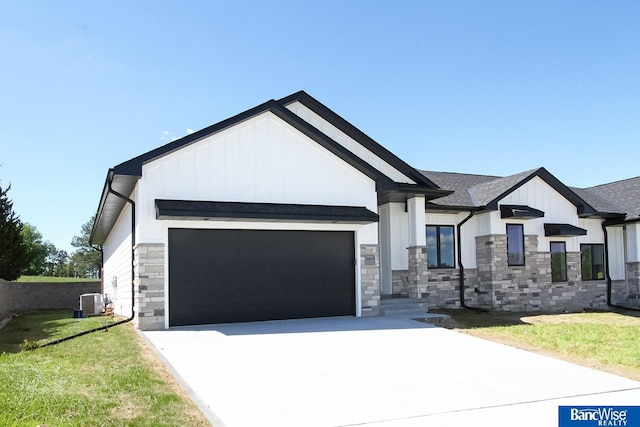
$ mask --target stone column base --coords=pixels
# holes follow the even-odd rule
[[[378,245],[360,245],[360,275],[361,287],[361,313],[362,317],[379,316],[380,294],[380,282],[379,259],[379,249]]]
[[[428,285],[427,260],[427,252],[425,246],[416,246],[408,248],[409,283],[408,288],[408,298],[425,298],[429,295],[427,289]]]
[[[137,317],[135,322],[140,330],[160,330],[165,328],[165,288],[164,265],[165,261],[164,256],[164,244],[138,244],[135,248],[136,294],[135,302],[136,306]]]

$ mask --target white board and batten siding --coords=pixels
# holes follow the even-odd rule
[[[104,293],[112,299],[114,311],[118,314],[129,317],[131,313],[131,244],[132,240],[131,231],[131,206],[126,204],[112,230],[107,237],[103,245],[104,262],[103,271]]]
[[[578,217],[576,206],[569,201],[539,177],[535,177],[502,199],[498,204],[525,205],[543,211],[545,217],[526,220],[508,219],[501,219],[499,211],[491,213],[491,234],[506,234],[506,223],[520,223],[524,225],[524,233],[528,235],[538,235],[538,251],[545,252],[550,251],[550,241],[565,241],[567,252],[580,252],[580,243],[604,243],[604,235],[601,228],[601,220],[595,219],[582,219]],[[588,233],[586,236],[570,237],[545,237],[544,223],[563,223],[586,229]]]
[[[288,109],[335,141],[372,166],[396,182],[415,184],[416,182],[403,174],[384,160],[350,137],[336,127],[304,105],[298,101],[287,105]]]
[[[624,227],[607,227],[608,243],[608,248],[609,274],[612,280],[624,280],[626,275],[625,254],[625,231]]]
[[[139,187],[140,242],[165,244],[168,228],[250,228],[328,230],[352,230],[357,232],[358,244],[377,244],[377,225],[296,223],[217,221],[156,221],[154,199],[195,200],[264,203],[304,204],[365,207],[373,212],[377,212],[377,200],[374,181],[269,112],[265,112],[233,127],[217,133],[144,165]]]

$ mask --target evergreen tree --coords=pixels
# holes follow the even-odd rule
[[[13,210],[13,202],[9,199],[7,194],[11,187],[10,185],[4,190],[0,185],[0,278],[11,281],[17,279],[21,273],[28,265],[27,253],[22,234],[22,224],[19,218]]]

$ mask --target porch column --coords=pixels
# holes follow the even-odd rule
[[[417,196],[407,200],[407,204],[409,231],[408,264],[409,272],[409,285],[408,294],[409,298],[422,298],[426,297],[428,280],[427,275],[426,231],[425,228],[426,219],[425,208],[425,198],[422,196]]]
[[[392,295],[392,278],[391,255],[391,208],[389,203],[378,207],[379,219],[379,232],[380,254],[380,293],[383,295]]]

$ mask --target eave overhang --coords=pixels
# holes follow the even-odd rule
[[[132,194],[139,178],[138,176],[124,175],[119,175],[115,174],[114,170],[110,169],[107,174],[93,228],[89,240],[90,244],[98,245],[102,245],[116,222],[126,203],[123,199],[114,195],[113,191],[128,197]]]
[[[545,236],[550,237],[574,237],[578,236],[587,235],[587,230],[583,229],[579,227],[568,224],[564,224],[544,223]]]
[[[156,219],[164,220],[206,221],[210,220],[227,221],[245,221],[276,222],[281,221],[292,222],[325,223],[370,224],[378,221],[378,215],[364,207],[319,205],[266,203],[257,203],[210,201],[177,200],[155,199]]]

